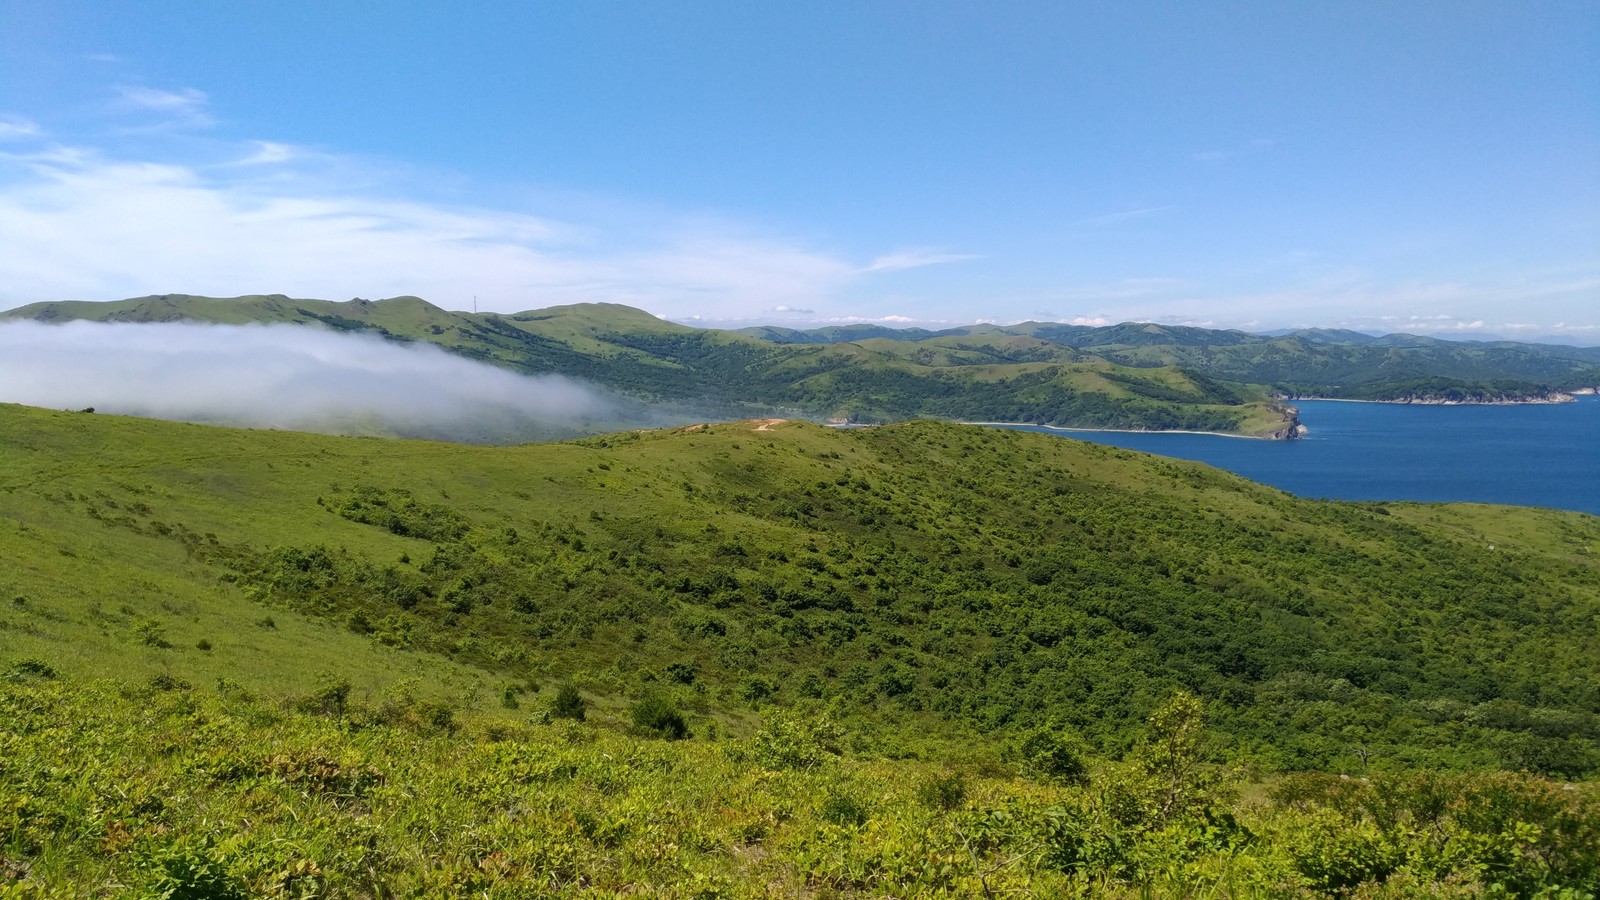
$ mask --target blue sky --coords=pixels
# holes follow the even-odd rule
[[[1151,320],[1259,330],[1310,325],[1447,334],[1600,339],[1600,6],[1581,2],[865,2],[229,3],[0,1],[0,308],[45,299],[112,299],[149,293],[277,293],[334,299],[416,294],[447,307],[510,311],[591,299],[628,303],[677,320],[704,324]]]

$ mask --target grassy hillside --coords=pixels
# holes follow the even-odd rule
[[[1409,510],[1302,501],[1215,470],[1042,435],[923,423],[841,432],[795,422],[614,435],[573,444],[493,448],[242,431],[6,407],[0,441],[0,508],[7,521],[0,591],[26,600],[4,611],[4,641],[19,654],[84,661],[83,675],[114,670],[131,649],[180,675],[240,678],[290,632],[248,625],[265,616],[322,620],[382,661],[417,652],[514,685],[572,677],[619,703],[660,688],[698,716],[737,729],[753,706],[819,699],[860,720],[862,749],[913,754],[930,722],[952,742],[1051,722],[1069,724],[1102,751],[1115,754],[1158,700],[1179,687],[1198,692],[1235,749],[1273,768],[1351,768],[1353,744],[1371,745],[1375,765],[1513,766],[1579,775],[1594,766],[1600,707],[1600,522],[1578,514],[1500,509],[1493,540],[1433,525]],[[165,649],[142,638],[152,628],[168,636]]]
[[[278,295],[226,299],[164,295],[108,303],[56,302],[32,304],[0,316],[38,320],[288,322],[377,334],[392,340],[433,342],[465,356],[529,373],[556,372],[596,382],[634,398],[716,418],[779,414],[878,422],[919,416],[982,421],[1019,421],[1080,427],[1197,430],[1280,437],[1295,435],[1293,413],[1274,397],[1319,397],[1416,402],[1494,402],[1559,399],[1561,391],[1600,386],[1600,349],[1497,342],[1459,342],[1407,335],[1372,336],[1346,331],[1314,328],[1275,337],[1145,322],[1096,327],[1030,322],[1007,326],[985,324],[938,331],[842,325],[808,331],[774,327],[721,331],[678,326],[625,306],[601,303],[561,306],[509,315],[448,312],[414,297],[339,302],[293,299]]]
[[[1561,785],[1527,774],[1413,774],[1362,779],[1296,775],[1241,797],[1237,775],[1208,761],[1203,734],[1180,701],[1153,719],[1126,761],[1079,768],[1071,747],[1034,741],[1019,778],[1000,768],[841,758],[829,750],[837,733],[824,719],[774,718],[750,740],[665,742],[566,719],[551,725],[441,720],[399,704],[283,707],[234,688],[218,693],[170,680],[117,685],[14,672],[0,685],[0,895],[23,898],[114,895],[176,897],[608,897],[737,898],[998,897],[1586,897],[1600,876],[1600,798],[1590,786]]]
[[[1382,340],[1361,344],[1335,344],[1289,336],[1240,345],[1221,351],[1210,348],[1154,345],[1106,353],[1108,358],[1126,365],[1189,365],[1218,378],[1248,378],[1298,395],[1380,399],[1403,397],[1416,381],[1437,389],[1458,386],[1481,389],[1485,383],[1495,382],[1505,398],[1538,397],[1558,390],[1591,387],[1600,379],[1600,350],[1529,345],[1479,345],[1427,339],[1392,342]]]
[[[804,344],[774,342],[744,333],[687,328],[617,304],[577,304],[508,315],[447,312],[414,297],[340,302],[292,299],[278,295],[223,299],[169,295],[106,303],[55,302],[30,305],[4,314],[5,318],[58,322],[74,319],[132,322],[288,322],[376,334],[391,340],[432,342],[459,354],[526,373],[555,372],[600,384],[635,398],[694,409],[712,418],[784,413],[873,423],[923,415],[956,419],[1020,421],[1086,427],[1202,430],[1278,436],[1292,435],[1293,415],[1258,386],[1222,383],[1170,367],[1128,367],[1030,337],[996,332],[923,342],[884,339],[880,330],[844,330],[835,336],[858,335],[864,340]]]
[[[1596,386],[1600,381],[1600,349],[1506,342],[1463,342],[1408,335],[1372,336],[1346,330],[1310,329],[1273,337],[1229,331],[1140,323],[1093,327],[1030,322],[1009,326],[982,325],[940,332],[903,335],[917,343],[935,344],[972,337],[1022,336],[1133,368],[1175,367],[1231,382],[1265,385],[1288,395],[1387,400],[1411,399],[1486,402],[1545,397],[1555,392]],[[829,328],[808,332],[783,332],[770,338],[790,344],[835,342],[842,337]]]
[[[1600,810],[1593,789],[1546,780],[1591,777],[1600,766],[1600,520],[1578,514],[1493,507],[1309,502],[1203,467],[1060,438],[927,422],[845,431],[770,419],[505,448],[235,430],[0,405],[0,834],[0,891],[23,897],[133,891],[172,896],[646,895],[696,897],[1260,894],[1315,897],[1362,886],[1373,897],[1590,886],[1600,872]]]
[[[1020,337],[1032,340],[1021,355],[1042,344],[1059,354],[1074,351],[1133,368],[1176,367],[1232,382],[1267,385],[1285,394],[1355,399],[1490,402],[1543,397],[1557,391],[1593,387],[1600,382],[1600,349],[1498,341],[1486,342],[1450,341],[1411,335],[1374,336],[1342,329],[1308,329],[1270,337],[1237,331],[1138,323],[1099,327],[1027,322],[1009,326],[977,325],[936,332],[871,327],[864,330],[749,328],[740,332],[782,344],[827,344],[871,338],[934,346],[979,339],[988,342]]]

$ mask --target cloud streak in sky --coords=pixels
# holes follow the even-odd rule
[[[57,325],[25,321],[0,324],[0,401],[60,409],[82,409],[174,420],[341,433],[383,433],[457,440],[512,440],[574,433],[593,421],[615,422],[622,406],[601,391],[560,376],[527,376],[452,355],[429,344],[399,344],[370,336],[343,334],[300,325],[232,326],[183,323],[155,324],[71,322]]]
[[[205,117],[207,98],[204,92],[189,87],[178,91],[170,91],[137,86],[124,85],[117,88],[123,104],[130,108],[140,110],[152,110],[165,114]]]
[[[123,86],[113,104],[117,135],[146,134],[142,150],[102,151],[91,142],[53,143],[31,119],[0,117],[0,267],[0,309],[45,299],[110,299],[173,291],[226,296],[265,291],[319,297],[418,295],[450,308],[508,312],[563,303],[599,301],[626,303],[672,317],[737,315],[755,309],[824,304],[854,284],[904,270],[966,259],[964,255],[921,250],[887,253],[863,262],[739,226],[621,213],[612,208],[592,219],[557,218],[529,212],[418,199],[420,174],[273,141],[224,142],[196,135],[212,121],[204,92]]]
[[[971,260],[978,257],[968,254],[947,253],[931,250],[922,249],[896,252],[877,257],[865,267],[864,272],[887,272]]]
[[[256,136],[225,138],[206,91],[124,84],[109,87],[75,119],[46,111],[0,111],[0,309],[53,298],[103,300],[169,292],[224,296],[266,292],[331,299],[416,295],[447,308],[507,312],[578,302],[621,302],[679,322],[734,323],[819,324],[847,320],[961,324],[978,320],[1015,321],[1047,307],[1068,320],[1216,321],[1233,328],[1325,324],[1388,313],[1447,313],[1465,322],[1544,314],[1552,332],[1591,326],[1600,262],[1590,254],[1555,271],[1504,271],[1491,275],[1406,269],[1381,254],[1341,253],[1295,241],[1293,251],[1269,246],[1250,259],[1196,254],[1211,236],[1188,232],[1207,207],[1198,199],[1169,204],[1163,191],[1094,216],[1054,222],[1071,239],[1012,237],[972,254],[942,249],[937,228],[919,243],[839,248],[824,225],[811,240],[716,217],[716,211],[671,213],[620,199],[514,185],[493,195],[461,176]],[[1212,166],[1278,149],[1274,140],[1258,139],[1193,154],[1193,160]]]
[[[1136,208],[1077,220],[1073,224],[1079,226],[1106,226],[1145,219],[1161,215],[1171,211],[1177,207],[1171,205],[1156,206]]]
[[[37,123],[25,118],[13,116],[0,116],[0,142],[22,140],[39,136],[42,132]]]

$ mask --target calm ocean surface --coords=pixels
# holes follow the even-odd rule
[[[1370,500],[1465,501],[1550,507],[1600,514],[1600,396],[1586,396],[1567,404],[1488,406],[1432,406],[1299,400],[1300,419],[1311,431],[1299,441],[1260,441],[1204,435],[1053,431],[1031,426],[1007,426],[1207,463],[1304,497]]]

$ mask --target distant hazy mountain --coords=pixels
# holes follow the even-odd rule
[[[1411,340],[1435,340],[1471,344],[1516,344],[1561,347],[1590,348],[1600,346],[1600,340],[1578,338],[1572,335],[1548,335],[1517,339],[1508,338],[1496,333],[1476,332],[1456,334],[1440,334],[1426,337],[1406,334],[1375,334],[1345,329],[1315,328],[1281,329],[1252,333],[1258,336],[1269,338],[1296,336],[1315,342],[1358,345],[1388,338]]]
[[[920,328],[908,328],[902,329],[875,325],[859,324],[843,326],[831,326],[810,330],[801,330],[779,326],[757,326],[738,329],[736,333],[780,344],[799,343],[838,343],[873,338],[884,338],[900,340],[919,340],[948,332],[936,332]]]
[[[1126,323],[1101,327],[1029,322],[1008,326],[980,325],[935,332],[895,331],[897,339],[928,344],[961,335],[1024,335],[1058,347],[1070,348],[1129,367],[1173,366],[1236,383],[1266,385],[1288,395],[1384,399],[1424,399],[1426,394],[1446,389],[1486,401],[1542,398],[1559,391],[1595,386],[1600,380],[1600,348],[1494,340],[1472,340],[1403,334],[1373,335],[1347,329],[1307,328],[1261,334],[1149,323]],[[783,343],[834,343],[844,338],[832,329],[805,331],[783,328]]]
[[[1369,344],[1379,339],[1379,336],[1346,329],[1308,328],[1304,329],[1288,329],[1262,333],[1267,337],[1278,337],[1293,336],[1311,343],[1328,344],[1340,344],[1358,346]]]

